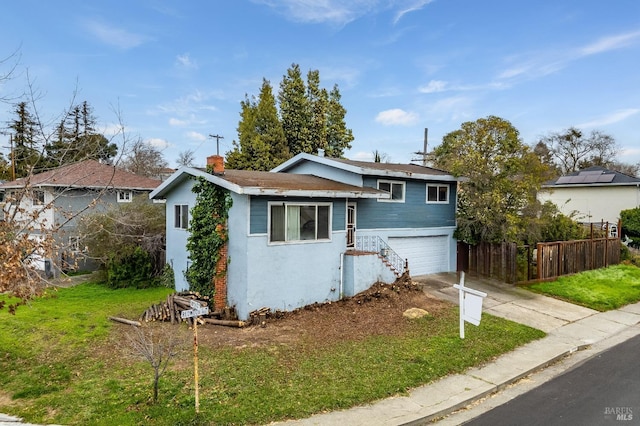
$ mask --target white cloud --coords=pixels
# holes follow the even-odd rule
[[[447,82],[438,80],[431,80],[426,86],[422,86],[418,89],[420,93],[433,93],[442,92],[446,90],[448,85]]]
[[[184,53],[186,54],[178,55],[176,58],[177,64],[182,67],[184,68],[191,69],[198,69],[198,67],[197,63],[190,58],[190,54],[188,53]]]
[[[578,124],[576,127],[581,128],[590,128],[603,126],[613,124],[618,122],[623,121],[632,116],[640,113],[640,109],[631,108],[629,109],[623,109],[615,111],[604,116],[585,123]]]
[[[404,15],[421,9],[434,0],[253,0],[254,3],[263,4],[276,10],[288,19],[296,22],[313,23],[328,23],[340,25],[345,25],[365,15],[390,9],[395,10],[393,24],[397,23]]]
[[[591,44],[587,45],[579,50],[584,55],[592,55],[626,47],[640,40],[640,31],[635,31],[627,33],[604,37]]]
[[[188,124],[187,121],[178,119],[173,117],[168,120],[170,126],[176,126],[176,127],[180,126],[184,126]]]
[[[640,30],[626,33],[603,37],[594,42],[582,47],[576,47],[568,49],[547,49],[543,51],[535,52],[507,59],[513,64],[497,75],[499,80],[512,80],[517,78],[532,79],[543,77],[557,72],[567,67],[571,63],[584,57],[598,54],[617,49],[622,49],[640,41]]]
[[[113,124],[108,124],[103,127],[101,131],[102,134],[108,137],[111,136],[111,137],[122,133],[125,131],[125,127],[123,125],[115,123],[111,123]]]
[[[407,2],[401,2],[403,3],[407,3],[406,5],[402,4],[400,6],[400,10],[396,14],[393,23],[395,24],[406,14],[420,10],[425,6],[431,3],[434,0],[415,0]]]
[[[123,49],[130,49],[138,46],[150,40],[150,38],[144,35],[131,32],[124,29],[115,27],[93,20],[88,20],[83,23],[84,28],[100,41],[106,44],[114,46]]]
[[[190,131],[187,133],[187,137],[190,139],[198,141],[203,141],[207,139],[207,136],[195,131]]]
[[[146,142],[146,143],[158,149],[162,150],[170,146],[169,142],[163,139],[157,138],[151,138],[144,141]]]
[[[394,125],[401,125],[406,126],[415,124],[419,119],[418,114],[412,112],[408,112],[401,109],[392,109],[380,112],[376,117],[375,121],[387,126]]]

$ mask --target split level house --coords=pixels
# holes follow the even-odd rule
[[[212,173],[196,168],[182,167],[151,193],[150,198],[166,200],[167,262],[173,267],[177,291],[188,289],[185,273],[190,266],[189,254],[186,249],[189,233],[190,212],[197,199],[191,188],[199,177],[230,192],[232,201],[227,226],[229,239],[223,251],[226,274],[215,282],[215,310],[233,306],[239,319],[246,320],[254,310],[265,309],[287,311],[318,302],[334,301],[364,291],[376,282],[393,282],[408,267],[412,275],[456,271],[456,243],[454,239],[457,179],[444,171],[411,164],[373,163],[332,158],[302,153],[269,172],[224,170],[222,156],[212,156],[207,159],[213,169]]]
[[[612,232],[620,219],[620,211],[640,207],[640,178],[631,176],[599,166],[594,166],[582,170],[570,173],[548,182],[543,185],[538,195],[538,199],[542,202],[550,201],[555,204],[562,213],[569,216],[582,223],[609,224]]]
[[[91,270],[97,266],[85,256],[86,248],[77,230],[80,218],[85,215],[106,210],[111,206],[131,202],[135,196],[142,196],[148,199],[148,194],[159,185],[161,181],[140,176],[94,160],[85,160],[19,179],[1,184],[0,190],[3,194],[2,208],[5,220],[12,220],[16,226],[29,233],[31,238],[42,238],[42,234],[54,229],[53,236],[59,249],[56,253],[41,254],[36,256],[35,263],[38,268],[46,272],[48,276],[55,276],[61,271],[72,269]]]

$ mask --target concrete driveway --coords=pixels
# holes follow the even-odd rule
[[[465,275],[465,286],[474,289],[487,293],[483,306],[483,312],[533,327],[548,333],[570,323],[594,315],[597,311],[552,298],[540,295],[519,287],[497,281]],[[457,305],[459,301],[458,290],[452,286],[458,283],[459,279],[456,273],[442,273],[412,277],[413,281],[419,283],[427,293],[437,298],[449,301]]]

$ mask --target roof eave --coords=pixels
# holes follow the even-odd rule
[[[390,194],[386,193],[376,193],[359,191],[355,190],[351,191],[345,190],[338,190],[334,191],[328,190],[287,190],[271,188],[249,187],[243,187],[239,193],[248,195],[261,196],[285,196],[298,197],[321,198],[357,198],[380,199],[390,199]]]

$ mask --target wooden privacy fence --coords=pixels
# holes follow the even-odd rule
[[[458,242],[457,249],[458,271],[465,271],[467,274],[495,279],[508,283],[515,284],[517,281],[517,247],[516,243],[481,243],[477,245],[470,245],[462,242]]]
[[[557,277],[616,264],[620,262],[621,242],[619,238],[605,237],[580,240],[543,243],[538,243],[535,250],[530,246],[519,247],[514,243],[481,243],[477,245],[471,245],[458,241],[457,252],[457,269],[470,275],[494,279],[512,284],[553,279]]]
[[[537,243],[537,280],[545,280],[564,275],[572,274],[588,270],[596,269],[620,263],[620,256],[621,242],[619,238],[606,237],[583,240],[543,243]]]

